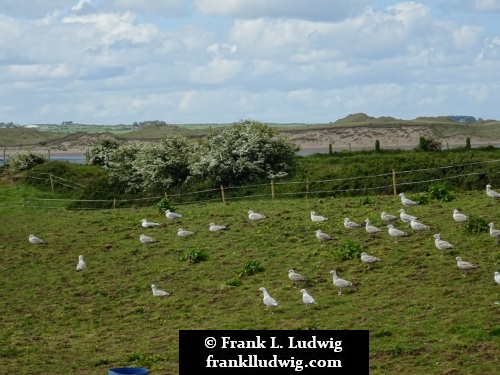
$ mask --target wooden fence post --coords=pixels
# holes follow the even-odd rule
[[[306,199],[308,198],[309,188],[309,179],[307,176],[306,181]]]
[[[393,187],[393,194],[396,195],[397,195],[396,182],[396,172],[394,168],[392,170]]]
[[[221,189],[221,194],[222,200],[224,204],[226,203],[225,200],[224,189],[222,183],[220,187]]]
[[[6,165],[6,149],[4,146],[3,153],[3,165]]]
[[[54,193],[54,185],[52,175],[53,174],[49,173],[49,177],[51,186],[52,193]]]
[[[51,151],[49,147],[48,152],[48,159],[50,162],[51,156]]]
[[[25,213],[26,211],[26,198],[23,198],[23,207]]]
[[[113,209],[116,209],[116,198],[114,198],[113,201]]]
[[[274,183],[274,179],[275,178],[271,179],[271,191],[272,199],[274,199],[275,195]]]

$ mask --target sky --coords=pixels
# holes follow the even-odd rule
[[[365,113],[373,117],[388,116],[407,120],[422,116],[468,115],[486,119],[500,119],[500,0],[401,1],[327,0],[0,0],[0,122],[12,122],[23,125],[72,121],[76,123],[112,125],[154,120],[175,124],[210,123],[232,123],[247,119],[270,123],[329,123],[354,113]]]

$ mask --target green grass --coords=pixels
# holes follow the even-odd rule
[[[285,329],[370,329],[370,374],[494,374],[498,372],[500,336],[500,305],[500,286],[493,283],[493,272],[500,270],[500,246],[486,233],[471,233],[452,221],[453,208],[486,221],[498,221],[499,202],[492,202],[483,191],[454,192],[456,201],[431,203],[406,210],[433,228],[430,232],[414,233],[400,221],[394,225],[412,234],[396,243],[388,236],[379,215],[382,210],[395,215],[401,206],[398,196],[370,196],[368,200],[359,197],[258,200],[176,206],[176,211],[185,215],[176,224],[168,223],[164,216],[158,216],[156,207],[99,211],[77,211],[0,207],[4,225],[0,226],[0,310],[3,314],[0,329],[0,373],[35,374],[105,374],[110,367],[143,366],[155,374],[178,374],[178,330],[183,329],[229,329],[246,330]],[[301,302],[301,294],[286,276],[290,268],[309,278],[308,291],[319,304],[306,309]],[[366,218],[385,230],[373,239],[362,229],[348,233],[342,226],[344,216],[361,223]],[[356,258],[335,256],[340,252],[349,255],[361,250],[384,259],[368,271]],[[332,269],[358,286],[339,297],[328,272]],[[464,278],[454,262],[456,255],[481,267]],[[266,310],[258,288],[264,286],[281,306],[272,312]],[[442,255],[433,245],[434,232],[455,245],[455,249]],[[181,259],[193,249],[208,256],[203,261],[194,263]],[[318,228],[336,238],[323,247],[314,236]],[[265,214],[270,218],[252,224],[245,215],[249,209]],[[148,230],[139,226],[142,218],[162,222],[164,226]],[[308,216],[311,210],[329,217],[328,223],[312,223]],[[172,294],[168,298],[153,297],[150,288],[152,283]],[[50,244],[42,247],[28,244],[28,234],[40,236]],[[230,226],[228,231],[208,232],[209,222]],[[77,274],[75,267],[80,254],[84,255],[88,268]],[[148,245],[139,243],[140,233],[153,236],[158,242]],[[175,235],[179,227],[196,232],[194,236],[182,238]],[[1,187],[2,204],[9,202],[9,191],[8,187]],[[239,276],[244,269],[258,271]]]

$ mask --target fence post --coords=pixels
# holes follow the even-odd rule
[[[54,193],[54,185],[52,177],[52,175],[53,174],[49,173],[49,177],[51,186],[52,193]]]
[[[397,195],[396,182],[396,172],[394,168],[392,170],[393,187],[393,194],[396,195]]]
[[[163,194],[165,195],[165,199],[168,199],[168,193],[166,192]]]
[[[221,194],[222,200],[225,205],[226,202],[225,201],[224,188],[222,184],[221,183],[220,189],[221,187]]]
[[[113,201],[113,209],[116,209],[116,198],[114,198]]]
[[[274,183],[274,179],[275,178],[271,179],[271,191],[272,199],[274,199],[275,195]]]
[[[51,151],[49,147],[48,152],[48,159],[50,162],[51,156]]]
[[[23,198],[23,207],[25,213],[26,211],[26,198]]]
[[[309,188],[309,179],[307,176],[306,181],[306,199],[308,198]]]
[[[3,151],[3,165],[7,164],[6,163],[6,149],[4,146]]]

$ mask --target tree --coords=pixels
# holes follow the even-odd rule
[[[441,151],[442,147],[442,143],[438,140],[432,137],[427,137],[421,136],[419,139],[419,145],[417,146],[417,150],[424,151]]]
[[[200,151],[198,161],[193,164],[193,174],[210,179],[214,182],[227,185],[236,184],[241,184],[254,179],[265,178],[284,177],[295,167],[296,152],[300,148],[294,144],[283,134],[267,125],[257,121],[245,120],[214,132],[210,135]]]
[[[22,171],[27,170],[37,165],[43,164],[47,162],[47,159],[43,155],[35,153],[30,151],[28,152],[21,152],[16,155],[12,156],[9,161],[10,169],[15,173]]]
[[[102,166],[107,168],[109,165],[109,161],[112,157],[112,153],[116,151],[123,143],[111,138],[107,138],[100,141],[98,145],[86,150],[85,164],[96,165]]]

